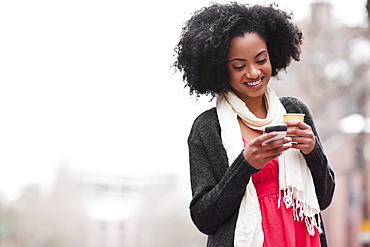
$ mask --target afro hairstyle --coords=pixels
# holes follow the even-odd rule
[[[191,96],[194,92],[197,96],[204,95],[211,95],[213,99],[217,94],[230,90],[229,79],[226,66],[230,40],[235,37],[240,37],[247,33],[257,33],[266,43],[270,55],[270,59],[272,67],[272,76],[276,77],[279,71],[284,70],[288,67],[292,59],[299,61],[300,51],[300,46],[302,43],[302,32],[291,20],[292,15],[278,9],[276,5],[267,5],[269,6],[241,4],[234,2],[226,4],[220,4],[214,3],[197,11],[183,26],[179,41],[175,48],[177,60],[174,64],[175,68],[183,73],[183,79],[185,87],[189,87]]]

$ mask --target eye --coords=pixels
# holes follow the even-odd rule
[[[234,69],[239,70],[243,69],[245,66],[246,65],[241,65],[243,66],[233,66]]]
[[[268,59],[263,59],[256,62],[258,64],[262,64],[266,62],[267,60]]]

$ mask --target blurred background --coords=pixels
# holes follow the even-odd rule
[[[196,99],[190,96],[181,81],[181,76],[170,66],[175,62],[174,50],[183,24],[198,9],[209,4],[206,0],[173,1],[65,0],[13,0],[0,3],[0,247],[170,247],[174,246],[195,247],[205,246],[205,236],[197,231],[190,220],[188,208],[191,197],[188,169],[187,137],[195,117],[216,104],[207,98]],[[304,32],[301,62],[295,62],[271,84],[279,96],[294,95],[305,101],[311,107],[325,149],[336,175],[337,186],[333,203],[323,214],[329,245],[337,247],[370,246],[369,198],[370,132],[370,100],[369,93],[370,71],[370,53],[369,2],[365,0],[346,1],[276,0],[281,9],[294,12],[294,20]],[[271,3],[252,0],[248,3]]]

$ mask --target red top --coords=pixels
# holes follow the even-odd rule
[[[310,236],[308,232],[304,221],[294,221],[293,216],[292,208],[287,209],[282,199],[283,197],[283,191],[281,191],[280,207],[278,209],[279,191],[279,170],[278,159],[276,158],[271,161],[260,171],[252,176],[252,180],[258,196],[262,218],[262,227],[264,234],[264,242],[263,247],[273,247],[277,246],[292,247],[321,247],[318,229],[315,228],[315,236]]]

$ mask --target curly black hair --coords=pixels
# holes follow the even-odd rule
[[[242,36],[247,33],[257,33],[266,43],[270,55],[270,59],[272,67],[272,76],[277,76],[279,71],[286,68],[290,63],[292,59],[299,61],[300,51],[300,46],[302,43],[302,33],[298,27],[290,21],[292,15],[278,9],[277,6],[272,4],[267,6],[242,4],[233,2],[226,4],[213,3],[209,7],[205,7],[195,13],[185,24],[182,28],[179,42],[175,49],[177,56],[177,60],[174,64],[174,67],[183,73],[183,80],[186,86],[190,88],[190,94],[215,96],[220,93],[230,89],[228,73],[226,68],[229,45],[232,38]]]

